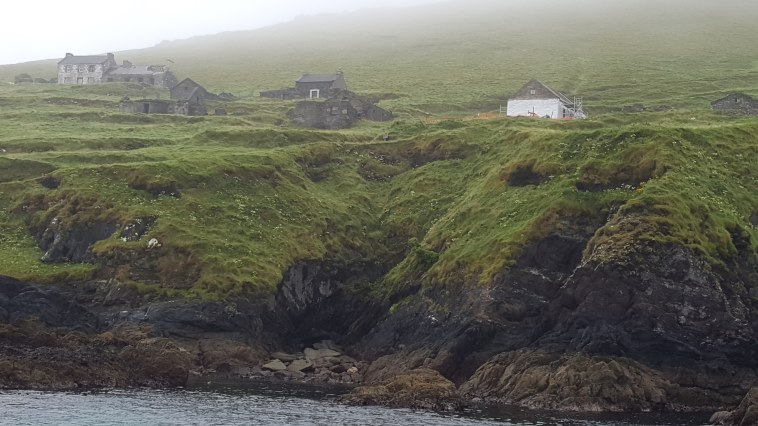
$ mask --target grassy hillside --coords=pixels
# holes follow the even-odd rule
[[[703,112],[607,116],[581,122],[555,122],[521,119],[425,124],[417,120],[401,120],[391,124],[366,124],[344,132],[309,131],[267,124],[267,110],[240,117],[187,117],[130,115],[114,112],[115,96],[106,93],[129,89],[121,86],[79,87],[4,87],[0,93],[0,116],[7,130],[1,137],[0,213],[2,273],[40,281],[87,278],[99,269],[91,265],[45,265],[28,229],[48,226],[54,217],[66,226],[107,222],[123,226],[142,218],[154,224],[139,241],[122,241],[119,231],[93,248],[103,258],[116,259],[131,252],[148,257],[147,240],[157,238],[162,244],[156,282],[142,283],[126,271],[116,277],[150,289],[215,297],[232,291],[268,291],[281,279],[283,271],[298,260],[321,260],[395,267],[383,282],[388,290],[419,280],[435,285],[474,280],[484,283],[515,260],[524,246],[577,218],[604,215],[619,207],[635,212],[647,225],[630,228],[610,224],[597,233],[594,243],[617,247],[644,240],[669,241],[690,246],[719,265],[738,255],[730,234],[739,230],[758,242],[758,233],[750,218],[758,211],[758,178],[754,169],[758,129],[756,120],[719,117]],[[52,189],[40,179],[45,176],[60,184]],[[609,256],[623,256],[623,250],[608,250]],[[389,142],[380,141],[385,132],[392,136]],[[30,104],[20,110],[11,105]]]
[[[151,49],[117,52],[117,59],[129,59],[136,63],[165,63],[169,58],[180,77],[189,76],[217,91],[229,91],[244,97],[255,96],[259,91],[289,86],[304,72],[328,72],[342,68],[353,90],[372,93],[392,93],[403,97],[385,103],[399,113],[465,114],[496,109],[505,98],[533,76],[557,88],[583,97],[591,113],[603,112],[639,102],[650,106],[703,108],[724,93],[736,91],[758,94],[758,62],[754,54],[753,37],[758,8],[754,3],[737,0],[710,2],[677,0],[662,2],[644,0],[620,4],[590,0],[567,2],[513,2],[478,0],[449,2],[406,9],[391,9],[299,18],[293,22],[253,31],[228,33],[163,43]],[[0,67],[0,81],[10,81],[20,71],[47,78],[55,76],[55,60],[37,63]]]
[[[717,116],[708,111],[708,102],[725,92],[740,91],[758,94],[758,62],[750,53],[757,7],[734,2],[734,8],[678,2],[652,9],[581,2],[550,9],[542,5],[510,7],[490,2],[452,2],[404,13],[385,11],[305,18],[272,28],[161,44],[152,49],[117,54],[137,62],[159,62],[171,57],[180,76],[190,76],[215,91],[232,91],[244,98],[225,107],[241,115],[197,117],[118,114],[118,99],[167,97],[166,92],[123,85],[72,87],[52,85],[0,85],[0,273],[45,282],[101,276],[104,271],[145,291],[213,297],[240,291],[270,291],[294,261],[328,260],[337,264],[366,265],[391,271],[374,286],[381,293],[415,282],[439,285],[487,281],[516,261],[524,246],[571,223],[621,212],[595,234],[589,248],[603,247],[607,257],[622,257],[629,246],[648,241],[678,243],[700,252],[715,265],[727,264],[741,252],[755,252],[758,238],[757,120]],[[258,99],[258,90],[288,86],[303,71],[329,71],[339,67],[346,72],[352,90],[386,95],[382,105],[396,111],[399,121],[362,125],[340,133],[290,128],[284,115],[293,103]],[[532,76],[583,97],[593,117],[580,123],[524,119],[425,123],[426,114],[464,116],[494,110],[507,95]],[[120,230],[94,246],[102,265],[45,263],[29,229],[44,229],[56,218],[63,228],[109,222]],[[47,77],[50,62],[0,67],[0,82],[21,71]],[[133,242],[121,234],[121,229],[140,220],[151,224],[146,235]],[[657,107],[658,113],[620,114],[616,111],[635,102]],[[138,258],[158,257],[150,276],[134,272]],[[735,235],[748,237],[748,247],[735,247]],[[150,238],[158,239],[163,247],[147,249]]]

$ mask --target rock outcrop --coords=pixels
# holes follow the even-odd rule
[[[668,403],[677,399],[680,388],[669,380],[660,372],[628,359],[607,357],[591,357],[581,354],[565,355],[535,351],[518,351],[498,355],[483,365],[461,388],[461,393],[469,397],[536,408],[581,412],[630,411],[655,411],[667,408]]]
[[[737,408],[732,411],[723,411],[715,413],[711,418],[710,422],[715,425],[732,426],[749,426],[758,425],[758,388],[752,388],[745,397]]]
[[[342,402],[352,405],[379,405],[400,408],[425,409],[439,411],[461,411],[465,405],[458,395],[455,385],[436,371],[428,369],[417,369],[400,374],[380,384],[358,387],[349,394],[341,398]]]

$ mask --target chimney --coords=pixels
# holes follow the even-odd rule
[[[130,61],[126,60],[124,60],[123,63],[123,67],[127,68],[131,68],[133,65]]]
[[[72,57],[75,56],[71,53],[67,53],[65,54],[66,58]]]

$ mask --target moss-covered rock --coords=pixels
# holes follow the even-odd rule
[[[461,411],[464,405],[457,392],[455,385],[435,371],[428,369],[418,369],[402,373],[381,384],[358,387],[349,394],[341,398],[342,402],[353,405],[380,405],[398,408],[405,408],[426,409],[440,411]]]

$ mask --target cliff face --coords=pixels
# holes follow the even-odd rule
[[[405,308],[383,320],[358,347],[369,357],[381,356],[367,376],[380,381],[400,370],[422,367],[434,368],[461,385],[461,392],[470,397],[537,407],[583,411],[608,410],[707,409],[735,403],[756,381],[755,351],[758,347],[755,330],[755,302],[746,291],[757,283],[734,278],[754,270],[750,264],[737,264],[730,272],[716,273],[699,256],[684,248],[670,245],[644,245],[629,250],[624,258],[617,261],[599,260],[591,253],[567,275],[559,270],[516,266],[492,287],[484,289],[419,293]],[[545,251],[540,257],[548,259],[552,255]]]
[[[754,265],[747,255],[738,259],[729,270],[716,270],[691,250],[672,244],[630,246],[622,256],[607,257],[600,246],[583,253],[593,229],[620,220],[617,215],[585,222],[577,229],[550,234],[526,248],[516,264],[500,273],[490,285],[440,288],[415,287],[402,295],[404,301],[390,310],[390,302],[345,289],[357,278],[354,271],[334,264],[302,263],[291,267],[272,298],[238,297],[221,302],[165,301],[148,302],[133,292],[116,291],[107,283],[57,287],[35,286],[4,278],[0,286],[0,321],[6,324],[1,339],[6,373],[2,387],[63,388],[80,386],[183,385],[191,374],[254,368],[269,359],[269,351],[281,350],[294,352],[321,340],[337,341],[351,356],[370,362],[361,376],[365,384],[378,384],[401,373],[422,368],[436,370],[458,386],[459,395],[469,399],[518,404],[530,407],[577,411],[714,410],[735,404],[756,381],[755,301],[748,294],[758,283],[740,279],[754,277]],[[125,366],[140,373],[126,375]],[[152,354],[164,360],[157,366]],[[34,369],[47,373],[31,375]]]

